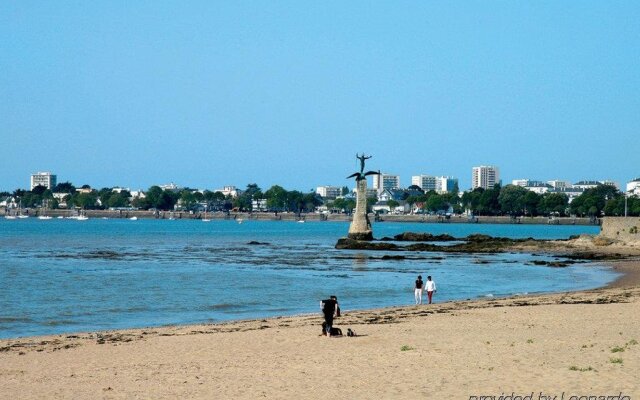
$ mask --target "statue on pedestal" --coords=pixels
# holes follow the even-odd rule
[[[366,197],[367,183],[366,176],[380,174],[376,171],[372,171],[364,172],[365,160],[369,159],[373,156],[367,156],[363,153],[360,157],[357,153],[356,157],[360,162],[360,171],[348,176],[347,179],[355,177],[356,183],[356,206],[351,224],[349,229],[348,238],[358,240],[373,240],[372,228],[367,213],[367,201]]]

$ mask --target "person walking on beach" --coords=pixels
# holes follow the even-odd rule
[[[338,311],[339,307],[338,302],[336,296],[330,296],[330,298],[325,300],[321,300],[321,307],[324,317],[325,322],[324,326],[327,338],[331,336],[331,329],[333,325],[333,319],[338,316]]]
[[[433,281],[431,276],[427,276],[426,288],[428,299],[428,304],[432,304],[432,299],[433,293],[437,290],[435,282]]]
[[[417,279],[415,282],[414,294],[415,300],[415,305],[422,304],[423,283],[421,275],[418,275]]]

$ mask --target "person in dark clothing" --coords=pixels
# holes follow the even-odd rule
[[[423,283],[421,275],[418,275],[418,277],[415,283],[414,291],[415,303],[417,305],[422,303]]]
[[[336,295],[329,298],[321,301],[321,307],[324,317],[324,325],[327,337],[331,337],[331,329],[333,325],[333,320],[337,315],[339,307]]]

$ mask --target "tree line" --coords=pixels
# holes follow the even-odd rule
[[[323,203],[330,211],[351,213],[355,207],[355,199],[351,197],[340,197],[334,200],[324,199],[312,191],[305,193],[295,190],[289,191],[276,184],[264,192],[256,183],[249,184],[236,198],[216,191],[198,191],[187,188],[175,191],[153,186],[147,190],[144,197],[131,198],[131,193],[125,190],[115,192],[111,187],[92,191],[88,185],[77,188],[69,182],[60,183],[50,190],[40,185],[29,191],[19,189],[11,193],[0,193],[3,197],[14,196],[23,208],[45,207],[53,209],[60,208],[61,204],[66,204],[66,208],[95,209],[124,208],[131,207],[144,210],[154,209],[167,211],[175,209],[177,204],[182,210],[198,210],[204,207],[211,211],[253,211],[253,200],[261,201],[269,212],[312,212]],[[386,204],[393,208],[403,202],[408,203],[411,209],[431,213],[446,212],[461,213],[467,210],[477,216],[495,216],[506,215],[514,217],[529,216],[565,216],[574,215],[582,217],[621,216],[625,213],[625,195],[613,185],[602,185],[586,190],[570,203],[568,197],[562,193],[552,193],[538,194],[519,186],[507,185],[503,187],[497,185],[490,189],[478,188],[458,195],[457,191],[441,194],[434,191],[422,192],[419,187],[413,186],[401,192],[398,200],[391,200]],[[632,196],[626,199],[628,216],[640,216],[640,197]],[[367,200],[369,208],[378,201],[375,197]],[[54,198],[54,193],[68,194],[62,199]],[[342,189],[343,196],[349,192],[346,187]]]

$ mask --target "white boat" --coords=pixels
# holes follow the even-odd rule
[[[64,216],[58,216],[57,219],[64,219]]]
[[[4,215],[6,216],[3,218],[7,219],[14,220],[18,217],[11,215]]]
[[[306,221],[302,220],[299,220],[296,222],[300,223],[304,223]]]
[[[17,216],[18,219],[25,219],[30,217],[27,215],[21,215],[23,214]]]
[[[243,223],[243,219],[238,219],[236,220],[238,224],[242,224]]]
[[[85,221],[89,219],[90,218],[84,215],[80,215],[74,218],[79,221]]]
[[[138,220],[138,217],[134,216],[132,217],[130,217],[129,220],[136,221]]]
[[[51,220],[53,217],[45,215],[42,215],[37,217],[39,218],[37,219],[42,220]]]

